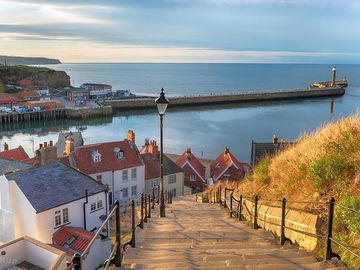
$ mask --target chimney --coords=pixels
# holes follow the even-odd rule
[[[145,142],[144,146],[148,146],[149,144],[149,139],[145,138]]]
[[[186,148],[185,152],[188,154],[191,154],[191,148]]]
[[[69,156],[74,150],[74,141],[71,136],[68,136],[65,141],[65,147],[63,152],[63,156]]]
[[[158,145],[157,147],[157,142],[155,140],[151,140],[149,145],[148,148],[148,152],[152,154],[153,155],[157,155],[159,154]]]
[[[129,141],[131,141],[134,145],[135,143],[135,134],[132,130],[128,130],[126,139]]]
[[[224,155],[227,155],[229,152],[229,150],[226,146],[224,150]]]
[[[4,151],[8,151],[9,149],[9,145],[5,142],[3,145]]]
[[[47,142],[44,142],[44,148],[42,143],[41,145],[40,143],[38,151],[37,149],[36,151],[37,165],[42,166],[52,163],[56,161],[57,161],[57,150],[55,146],[48,146]]]
[[[273,144],[278,144],[278,138],[274,135],[273,134],[272,140]]]
[[[332,77],[331,86],[335,86],[336,78],[336,68],[335,65],[332,69]]]
[[[53,146],[53,141],[51,141],[53,140],[49,141],[49,146]]]

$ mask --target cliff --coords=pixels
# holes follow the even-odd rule
[[[41,57],[24,57],[12,56],[8,56],[0,55],[0,64],[4,64],[5,66],[5,61],[7,65],[38,65],[57,64],[61,64],[61,62],[57,59],[53,59]]]
[[[0,65],[0,84],[6,85],[7,84],[19,85],[20,81],[24,79],[32,80],[32,84],[34,85],[53,88],[62,88],[70,86],[70,77],[63,71],[56,71],[52,69],[40,67],[22,66],[8,66]]]

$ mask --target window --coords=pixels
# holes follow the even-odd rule
[[[113,150],[114,154],[116,159],[120,160],[120,159],[124,158],[124,151],[117,147],[116,146]]]
[[[122,179],[123,181],[127,181],[128,179],[128,170],[123,170],[122,175]]]
[[[131,177],[132,179],[136,179],[137,177],[137,169],[135,168],[133,169],[131,169]]]
[[[190,181],[196,181],[196,176],[194,175],[190,175]]]
[[[109,192],[108,198],[109,204],[110,205],[114,204],[113,203],[113,199],[112,196],[113,198],[112,194],[113,196],[112,192]]]
[[[97,202],[96,205],[98,209],[102,208],[102,200],[101,200]]]
[[[175,197],[176,197],[176,189],[172,189],[171,192],[172,196]]]
[[[100,162],[101,162],[101,155],[97,150],[93,150],[92,152],[91,150],[91,155],[93,162],[97,163]]]
[[[160,182],[159,183],[159,179],[154,179],[156,180],[152,180],[151,183],[151,187],[154,188],[158,187]]]
[[[62,210],[63,214],[63,222],[64,224],[69,222],[69,217],[68,208],[66,208]]]
[[[68,208],[63,208],[65,209],[55,211],[54,222],[55,220],[55,227],[58,227],[62,225],[66,224],[70,222],[69,219],[69,212]]]
[[[95,211],[96,209],[96,203],[92,203],[91,206],[91,211]]]
[[[128,188],[123,188],[122,191],[122,196],[123,198],[127,198],[128,196]]]
[[[56,211],[55,214],[55,225],[56,227],[61,225],[62,224],[61,221],[61,211]]]
[[[176,174],[175,174],[168,176],[168,184],[172,184],[176,183]]]
[[[102,183],[102,175],[97,175],[96,178],[97,181],[101,183]]]
[[[131,189],[131,194],[132,196],[136,196],[137,194],[137,186],[132,186]]]

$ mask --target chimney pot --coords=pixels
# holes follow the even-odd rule
[[[48,145],[48,143],[46,142],[44,142],[44,147],[45,149]]]
[[[186,153],[190,154],[191,152],[191,148],[186,148]]]
[[[52,139],[49,143],[50,146],[53,146],[53,142]]]
[[[4,145],[3,143],[4,151],[8,151],[9,150],[9,146],[5,141]]]
[[[43,145],[44,144],[39,144],[39,149],[42,149]]]
[[[274,144],[277,144],[278,143],[278,139],[274,134],[272,140]]]
[[[128,130],[126,137],[127,140],[133,142],[131,143],[135,144],[135,134],[132,130]]]

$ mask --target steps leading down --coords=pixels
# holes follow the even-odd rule
[[[159,218],[153,211],[153,216],[145,226],[143,230],[136,230],[136,248],[127,248],[124,256],[122,269],[235,269],[260,270],[323,269],[348,269],[340,263],[321,261],[312,254],[293,247],[286,247],[278,245],[271,233],[263,230],[253,230],[245,224],[229,217],[226,211],[217,205],[197,203],[193,196],[178,199],[166,207],[166,218]]]

